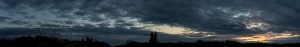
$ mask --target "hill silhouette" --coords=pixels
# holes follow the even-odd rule
[[[40,36],[24,36],[12,39],[7,39],[9,38],[4,39],[0,39],[0,47],[300,47],[300,43],[293,43],[277,44],[259,43],[241,43],[234,41],[205,41],[199,40],[196,42],[186,42],[168,43],[159,43],[159,41],[157,39],[157,34],[152,32],[150,37],[149,42],[135,42],[137,41],[130,40],[125,44],[121,45],[117,45],[113,46],[109,44],[104,42],[100,42],[96,40],[94,40],[90,38],[86,38],[79,41],[77,40],[71,40],[73,41],[66,39],[62,39],[54,37]]]

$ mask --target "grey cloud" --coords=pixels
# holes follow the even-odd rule
[[[293,37],[295,38],[290,38],[280,39],[272,40],[272,43],[296,43],[300,42],[298,39],[300,38],[298,37]]]
[[[8,17],[0,17],[0,22],[4,22],[6,20],[12,19]]]
[[[38,26],[45,27],[70,27],[68,26],[58,25],[52,24],[41,24]]]
[[[297,4],[298,6],[299,4],[297,0],[282,1],[278,0],[270,0],[266,1],[256,0],[242,0],[238,1],[234,0],[219,1],[215,0],[156,0],[146,1],[142,0],[144,1],[137,1],[140,3],[136,3],[132,2],[131,3],[125,2],[125,6],[124,7],[124,3],[122,7],[135,17],[141,18],[143,22],[150,22],[156,24],[168,24],[178,26],[183,26],[200,30],[216,32],[216,33],[225,34],[229,33],[230,34],[251,34],[251,32],[247,32],[247,31],[251,31],[245,28],[245,24],[243,22],[246,20],[243,18],[239,19],[235,19],[231,18],[232,14],[227,14],[219,10],[215,9],[219,7],[229,8],[233,9],[233,11],[237,10],[242,12],[245,11],[249,11],[247,10],[253,11],[257,10],[258,11],[264,11],[258,16],[257,16],[247,19],[257,19],[257,20],[266,22],[270,24],[272,24],[272,26],[281,26],[279,27],[275,27],[276,29],[289,27],[298,28],[299,28],[298,24],[299,23],[295,21],[300,19],[297,15],[299,15]],[[199,12],[199,10],[205,10],[210,12]],[[284,32],[282,31],[277,31],[280,32]]]
[[[24,21],[18,20],[13,20],[8,23],[13,24],[20,24],[18,25],[29,23]]]
[[[24,8],[32,8],[35,10],[32,12],[28,12],[33,13],[41,11],[49,11],[54,15],[50,15],[58,17],[52,19],[64,18],[68,20],[61,20],[54,21],[57,23],[74,24],[78,25],[74,20],[82,19],[87,20],[93,22],[98,22],[103,21],[109,19],[119,19],[123,17],[129,17],[138,18],[142,21],[138,21],[143,23],[162,24],[166,24],[174,26],[181,26],[194,29],[201,31],[205,31],[214,32],[221,35],[228,35],[232,34],[237,35],[242,35],[260,34],[256,32],[250,32],[254,30],[248,30],[243,22],[249,20],[256,20],[265,22],[272,25],[273,28],[270,29],[270,31],[279,32],[289,31],[298,33],[300,26],[298,20],[300,20],[299,14],[300,10],[298,0],[226,0],[222,1],[216,0],[25,0],[27,1],[21,0],[1,0],[5,6],[1,6],[1,9],[12,13],[15,12],[19,12],[20,10],[24,10]],[[102,27],[110,25],[108,23],[98,24],[101,28],[92,27],[95,25],[84,24],[86,26],[75,26],[70,29],[65,29],[61,31],[64,31],[83,33],[87,33],[94,34],[92,33],[105,34],[109,34],[132,35],[145,35],[146,31],[138,29],[140,28],[128,29],[124,29],[123,26],[128,26],[132,25],[121,20],[117,20],[118,23],[124,23],[115,25],[120,26],[114,29],[105,27]],[[249,18],[231,18],[236,13],[243,12],[247,12],[249,11],[263,11],[259,15]],[[62,25],[48,24],[41,24],[41,26],[52,27],[57,27]],[[217,8],[228,8],[228,11],[236,11],[231,13],[225,12]],[[0,17],[0,22],[2,18],[3,19],[18,19],[11,17]],[[99,14],[103,14],[107,15],[106,18],[100,17]],[[16,14],[24,15],[29,14],[27,13],[18,13]],[[123,14],[119,11],[125,11],[128,14]],[[50,22],[54,22],[49,20],[45,20],[45,23]],[[23,24],[18,22],[11,22],[16,23]],[[83,28],[76,28],[78,27],[85,27]],[[38,17],[31,17],[34,18],[40,18]],[[212,37],[208,39],[213,39]]]
[[[138,17],[142,19],[143,22],[149,22],[157,24],[169,24],[173,25],[184,26],[196,29],[203,30],[213,31],[225,33],[230,32],[228,33],[233,33],[237,31],[242,31],[245,29],[237,29],[233,27],[243,27],[243,25],[231,23],[229,23],[230,21],[226,19],[230,16],[222,16],[224,13],[221,12],[216,10],[217,11],[211,11],[214,13],[212,14],[206,14],[208,12],[198,12],[198,10],[203,8],[208,10],[215,10],[213,9],[209,9],[214,7],[216,6],[210,6],[202,5],[206,3],[205,2],[201,2],[201,0],[162,0],[152,0],[150,1],[140,1],[143,3],[137,3],[136,5],[132,6],[131,4],[129,5],[130,7],[126,9],[124,10],[126,10],[133,14],[137,14],[138,16],[133,15],[135,16],[133,17]],[[205,14],[205,15],[201,15],[201,14]],[[125,8],[127,7],[126,5]],[[133,4],[135,4],[134,2]]]

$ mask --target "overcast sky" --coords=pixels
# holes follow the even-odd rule
[[[159,40],[162,42],[172,42],[185,41],[189,42],[199,40],[234,40],[242,42],[251,42],[274,43],[293,43],[300,42],[300,4],[300,0],[0,0],[0,37],[5,38],[10,38],[29,35],[35,35],[58,36],[62,38],[74,40],[79,40],[85,37],[90,37],[98,40],[103,41],[114,44],[119,44],[124,43],[128,40],[135,40],[140,42],[144,42],[148,41],[149,36],[149,32],[159,32]]]

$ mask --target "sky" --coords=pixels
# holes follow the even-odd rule
[[[241,42],[250,42],[273,43],[300,43],[300,33],[300,0],[0,0],[0,38],[11,38],[23,36],[32,36],[39,35],[59,37],[64,39],[77,40],[87,37],[93,38],[97,40],[102,41],[113,44],[121,44],[126,43],[127,40],[133,40],[141,42],[148,42],[150,32],[158,32],[158,38],[160,42],[193,42],[199,40],[215,41],[226,40],[233,40]]]

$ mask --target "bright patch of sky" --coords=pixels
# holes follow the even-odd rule
[[[264,34],[256,34],[252,36],[245,36],[233,38],[234,39],[245,42],[258,42],[265,43],[272,42],[272,40],[281,39],[290,38],[294,37],[298,37],[300,35],[293,34],[287,31],[286,32],[280,33],[268,32]]]

